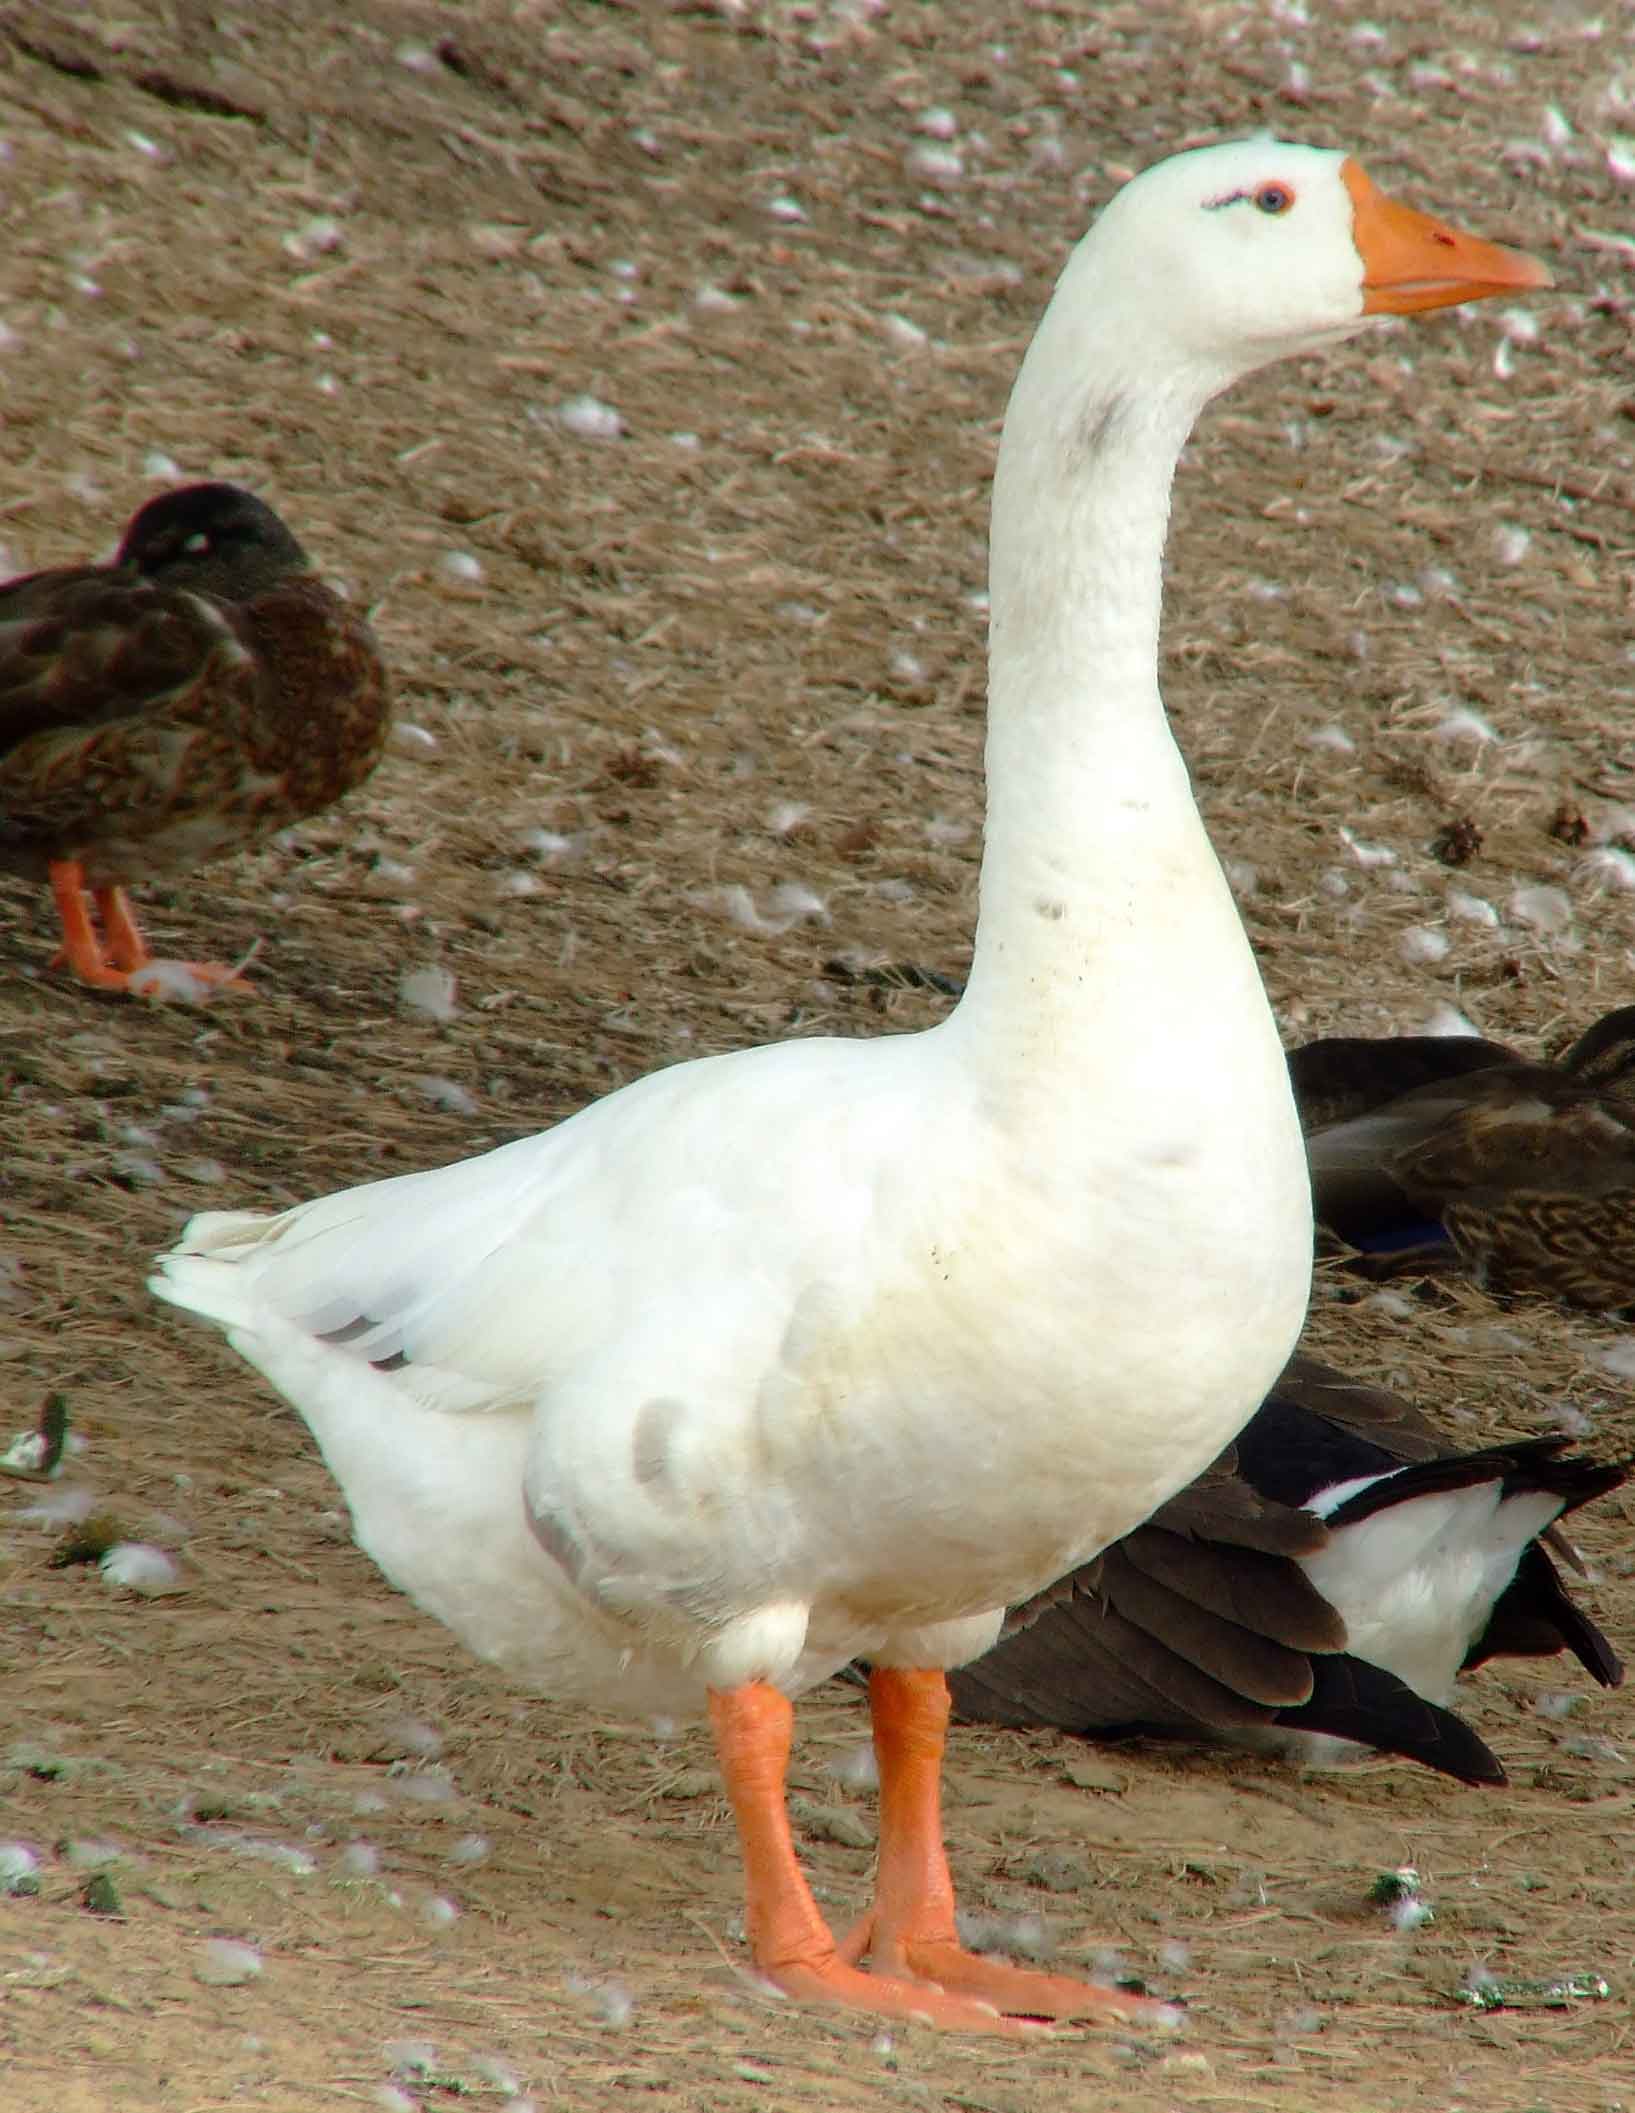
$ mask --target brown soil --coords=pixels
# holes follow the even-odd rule
[[[901,1028],[937,1018],[966,959],[977,835],[986,479],[1009,378],[1063,251],[1122,172],[1185,140],[1260,126],[1358,148],[1380,180],[1558,264],[1531,343],[1489,311],[1433,320],[1261,378],[1206,420],[1179,488],[1165,687],[1288,1034],[1412,1029],[1448,1002],[1486,1031],[1544,1051],[1630,990],[1635,899],[1596,848],[1635,826],[1628,565],[1635,542],[1626,145],[1635,63],[1625,16],[1541,5],[1523,33],[1501,7],[1187,5],[515,4],[18,5],[2,21],[5,538],[15,570],[99,551],[155,484],[151,456],[260,488],[375,614],[412,728],[361,795],[277,846],[144,903],[165,952],[228,959],[265,934],[259,999],[195,1012],[98,999],[52,975],[42,892],[7,883],[0,1024],[10,1097],[0,1344],[9,1434],[60,1389],[103,1512],[179,1553],[186,1591],[145,1600],[53,1557],[28,1484],[3,1483],[2,1833],[42,1852],[40,1895],[0,1902],[0,2100],[11,2109],[376,2106],[389,2079],[423,2105],[499,2104],[509,2074],[542,2106],[726,2108],[1610,2108],[1629,2101],[1635,1700],[1592,1693],[1567,1721],[1533,1705],[1580,1683],[1559,1667],[1488,1670],[1462,1692],[1514,1783],[1481,1795],[1389,1762],[1321,1780],[1238,1759],[965,1732],[950,1766],[952,1854],[969,1906],[1042,1916],[1069,1962],[1109,1947],[1192,2007],[1177,2043],[1107,2032],[1016,2050],[797,2014],[760,1999],[737,1971],[735,1851],[702,1741],[651,1738],[506,1692],[388,1590],[353,1547],[302,1427],[215,1343],[149,1303],[143,1265],[195,1207],[284,1200],[501,1142],[662,1061],[793,1032]],[[1571,1402],[1607,1451],[1635,1450],[1635,1413],[1609,1325],[1452,1293],[1363,1295],[1320,1286],[1315,1346],[1444,1410],[1460,1433],[1538,1430]],[[829,1771],[863,1736],[857,1703],[838,1689],[807,1702],[796,1784],[813,1874],[842,1918],[866,1890],[868,1803]],[[1613,1998],[1562,2012],[1474,2014],[1453,1996],[1475,1962],[1515,1975],[1602,1972]],[[1635,1623],[1627,1495],[1584,1520],[1591,1605],[1626,1647]],[[1400,1936],[1365,1899],[1376,1873],[1413,1862],[1437,1920]],[[439,963],[459,980],[446,1024],[400,1004],[400,973]],[[913,164],[931,107],[954,114],[959,176]],[[578,437],[553,412],[584,392],[617,407],[622,438]],[[202,1983],[209,1938],[258,1946],[258,1978]],[[113,1914],[85,1904],[100,1845],[115,1847]],[[1536,884],[1565,890],[1568,930],[1528,923]],[[1466,821],[1481,840],[1457,871],[1430,848]],[[1449,912],[1454,888],[1495,905],[1498,926]],[[1435,963],[1403,951],[1418,926],[1452,940]],[[1446,736],[1457,710],[1480,713],[1492,739]]]

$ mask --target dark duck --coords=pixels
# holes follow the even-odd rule
[[[165,493],[134,515],[110,564],[40,571],[0,585],[0,868],[50,884],[63,934],[59,960],[95,988],[140,992],[153,959],[126,892],[130,885],[179,876],[322,810],[369,776],[390,730],[389,689],[379,649],[366,623],[316,575],[302,546],[270,506],[233,484],[204,483]],[[205,984],[248,988],[232,969],[217,964],[185,964]]]

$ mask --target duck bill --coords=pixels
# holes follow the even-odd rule
[[[1546,266],[1536,258],[1461,232],[1382,193],[1355,160],[1347,158],[1341,172],[1353,205],[1353,238],[1363,264],[1363,310],[1365,314],[1412,314],[1504,294],[1547,287],[1554,283]]]

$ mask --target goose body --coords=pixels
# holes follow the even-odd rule
[[[1291,1076],[1307,1137],[1317,1217],[1325,1227],[1365,1253],[1358,1267],[1373,1276],[1458,1265],[1493,1292],[1542,1294],[1597,1311],[1635,1308],[1635,1007],[1622,1007],[1596,1021],[1557,1063],[1529,1063],[1502,1045],[1459,1038],[1331,1038],[1290,1052]]]
[[[173,876],[258,841],[332,803],[372,771],[389,732],[389,688],[370,629],[312,570],[305,552],[275,512],[247,491],[221,483],[168,491],[134,515],[111,564],[37,572],[0,585],[0,868],[51,883],[64,932],[64,956],[82,981],[127,991],[151,960],[125,890],[134,882]],[[228,970],[190,964],[209,983],[237,982]],[[84,899],[88,889],[103,923],[100,935]]]
[[[1132,1526],[1207,1465],[1260,1400],[1293,1345],[1308,1291],[1310,1216],[1304,1154],[1282,1054],[1249,948],[1169,731],[1155,680],[1162,551],[1174,461],[1203,402],[1243,371],[1348,336],[1371,306],[1423,307],[1540,281],[1540,268],[1392,206],[1340,155],[1261,141],[1174,158],[1124,189],[1070,259],[1024,363],[1007,417],[993,492],[988,813],[973,973],[955,1013],[928,1033],[864,1043],[810,1040],[707,1059],[645,1077],[554,1129],[477,1160],[324,1198],[275,1217],[216,1213],[194,1221],[154,1281],[160,1295],[209,1317],[306,1417],[349,1500],[359,1538],[395,1582],[487,1656],[555,1691],[638,1708],[707,1701],[744,1851],[756,1965],[791,1994],[971,2029],[1019,2030],[997,2014],[1074,2015],[1131,2001],[975,1959],[957,1946],[936,1802],[949,1666],[994,1640],[1003,1611]],[[782,1802],[791,1694],[857,1652],[871,1656],[883,1843],[874,1909],[837,1947],[799,1877]],[[1216,1058],[1207,1075],[1173,1063],[1201,1009]]]
[[[1359,1745],[1399,1753],[1469,1782],[1503,1782],[1499,1759],[1449,1707],[1458,1674],[1496,1657],[1573,1654],[1599,1683],[1618,1685],[1623,1669],[1599,1628],[1573,1601],[1550,1554],[1572,1555],[1553,1530],[1557,1519],[1626,1481],[1625,1467],[1567,1455],[1565,1439],[1526,1440],[1457,1453],[1410,1403],[1299,1354],[1212,1469],[1123,1541],[1007,1618],[1007,1635],[982,1659],[950,1676],[956,1711],[970,1721],[1050,1725],[1084,1734],[1156,1731],[1279,1747],[1310,1761]]]

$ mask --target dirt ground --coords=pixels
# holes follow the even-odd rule
[[[144,900],[164,952],[230,959],[262,937],[258,1000],[161,1011],[90,995],[52,974],[44,893],[0,882],[0,1050],[9,1104],[0,1240],[0,1445],[59,1389],[80,1447],[61,1482],[179,1561],[181,1592],[145,1598],[66,1566],[32,1484],[0,1482],[0,1834],[41,1857],[38,1895],[0,1899],[0,2100],[10,2112],[532,2102],[541,2107],[1034,2109],[1594,2109],[1633,2102],[1635,1688],[1604,1696],[1556,1664],[1474,1676],[1460,1703],[1511,1768],[1509,1789],[1479,1794],[1385,1761],[1333,1778],[1206,1754],[963,1732],[950,1764],[951,1848],[967,1906],[1042,1923],[1065,1962],[1108,1951],[1191,2007],[1178,2040],[1075,2034],[1020,2051],[790,2013],[737,1971],[737,1859],[703,1740],[636,1733],[505,1690],[387,1588],[355,1549],[303,1428],[216,1341],[149,1303],[143,1267],[194,1208],[283,1201],[506,1141],[662,1061],[796,1032],[901,1030],[937,1018],[967,960],[977,846],[986,486],[1009,379],[1065,249],[1119,176],[1180,142],[1259,127],[1357,149],[1380,181],[1555,263],[1554,295],[1393,330],[1245,386],[1206,419],[1180,478],[1164,686],[1288,1035],[1416,1029],[1443,1008],[1536,1051],[1631,995],[1635,918],[1635,651],[1632,646],[1635,26],[1627,9],[1345,5],[574,3],[21,5],[0,15],[0,368],[7,570],[98,553],[166,475],[235,477],[264,491],[374,616],[396,672],[404,729],[366,789],[274,848]],[[1635,1451],[1630,1344],[1613,1326],[1455,1291],[1364,1293],[1323,1280],[1311,1339],[1335,1361],[1400,1383],[1472,1441],[1580,1413],[1606,1452]],[[839,1920],[865,1893],[872,1813],[846,1766],[864,1734],[856,1699],[837,1688],[807,1701],[794,1789],[813,1873]],[[1635,1644],[1635,1509],[1626,1493],[1583,1520],[1590,1605],[1626,1652]],[[1456,1998],[1480,1964],[1507,1975],[1602,1974],[1607,2001],[1483,2016]],[[1436,1920],[1403,1935],[1365,1897],[1377,1873],[1417,1865]],[[457,980],[447,1019],[404,1004],[404,971],[441,966]],[[1458,869],[1431,848],[1461,821],[1481,842]],[[561,406],[589,395],[620,422],[602,438]]]

